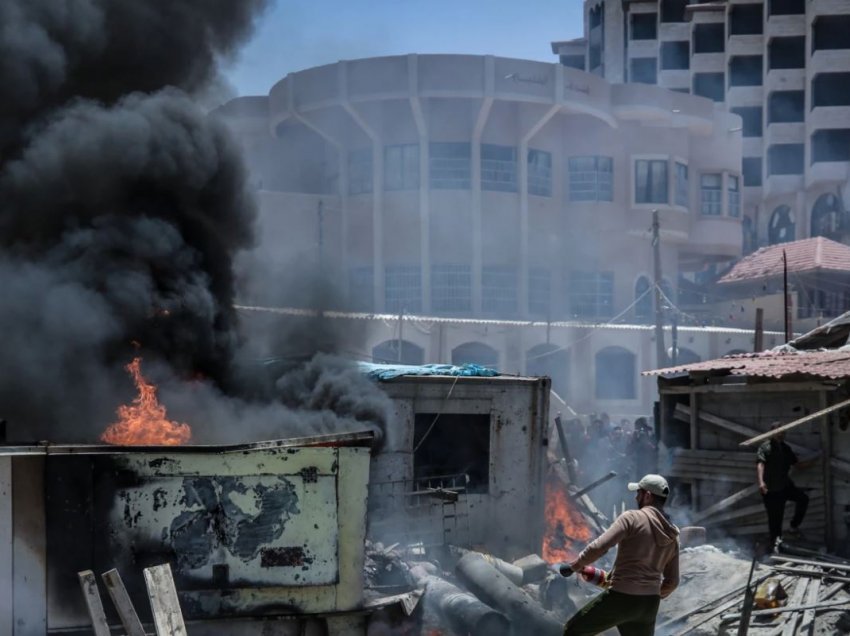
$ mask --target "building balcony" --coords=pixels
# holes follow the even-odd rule
[[[763,194],[765,199],[776,196],[795,194],[799,190],[803,188],[805,182],[804,175],[773,175],[765,177],[763,185]]]
[[[799,123],[772,123],[767,126],[764,132],[764,146],[769,147],[775,144],[797,144],[806,142],[806,124],[801,122]]]
[[[837,15],[842,14],[846,15],[850,14],[850,4],[845,0],[808,0],[808,15],[812,16],[823,15]]]
[[[745,157],[759,157],[763,155],[764,149],[764,137],[744,137],[742,140],[742,155]]]
[[[760,34],[748,35],[732,35],[727,39],[726,48],[726,53],[728,57],[744,55],[761,55],[764,51],[764,36]]]
[[[850,42],[848,42],[848,48],[837,50],[823,50],[815,51],[812,55],[809,64],[809,72],[810,76],[816,75],[820,73],[837,72],[845,72],[850,71]]]
[[[806,35],[807,27],[805,15],[777,15],[768,17],[765,28],[765,38],[776,37],[803,36]]]
[[[691,40],[691,25],[687,22],[682,22],[680,23],[662,23],[659,25],[658,38],[663,41],[678,41]]]
[[[767,72],[763,88],[766,93],[778,91],[805,90],[806,86],[805,77],[806,73],[805,69],[774,69]]]
[[[696,53],[691,56],[691,71],[695,73],[698,72],[726,72],[726,60],[725,53]]]
[[[659,57],[659,52],[658,41],[654,39],[650,40],[629,40],[628,45],[627,52],[629,59],[634,58]]]
[[[810,132],[821,129],[846,128],[850,125],[850,106],[831,106],[827,107],[816,107],[811,110],[807,117],[807,128]]]
[[[764,91],[762,86],[734,86],[727,89],[726,98],[727,107],[731,108],[741,106],[762,106],[764,99]]]
[[[850,163],[843,161],[837,161],[835,162],[818,162],[807,166],[805,178],[805,183],[807,188],[817,185],[830,184],[838,182],[844,183],[850,175]]]
[[[669,89],[678,88],[686,88],[690,91],[692,87],[691,84],[691,75],[689,70],[659,70],[659,85]]]

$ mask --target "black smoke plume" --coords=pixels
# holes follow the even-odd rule
[[[217,79],[216,64],[247,37],[267,0],[7,0],[0,4],[0,81],[7,89],[0,103],[0,317],[4,346],[0,361],[0,416],[10,419],[13,431],[56,437],[88,438],[108,420],[116,402],[125,396],[127,381],[121,368],[132,355],[133,340],[142,343],[143,355],[165,360],[176,375],[201,375],[226,389],[235,344],[232,263],[236,253],[252,244],[254,205],[235,143],[192,99]]]

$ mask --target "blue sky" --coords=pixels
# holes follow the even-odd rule
[[[235,61],[224,68],[225,74],[239,95],[266,94],[273,84],[290,72],[343,59],[411,53],[451,53],[490,54],[555,62],[549,42],[582,36],[582,0],[279,0],[261,19],[254,37],[242,50]]]

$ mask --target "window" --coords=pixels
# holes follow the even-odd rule
[[[517,151],[515,147],[489,144],[481,144],[481,184],[482,190],[513,192],[517,192]]]
[[[791,123],[804,121],[805,107],[805,96],[804,91],[778,91],[770,94],[768,100],[768,123]]]
[[[850,129],[823,129],[815,132],[812,136],[812,163],[842,161],[850,161]]]
[[[667,23],[676,22],[686,22],[686,7],[688,3],[688,0],[661,0],[661,22]]]
[[[634,83],[657,84],[657,58],[633,58],[630,62],[630,81]]]
[[[488,345],[478,342],[469,342],[458,346],[452,350],[451,359],[453,365],[474,364],[491,368],[497,368],[499,355],[497,351]]]
[[[845,313],[850,305],[850,293],[846,290],[804,289],[798,292],[798,318],[820,317],[833,318]]]
[[[636,399],[636,356],[624,348],[618,347],[608,347],[599,351],[595,357],[595,398],[600,399]]]
[[[411,365],[421,365],[424,361],[424,349],[414,343],[404,340],[393,339],[385,341],[372,348],[372,360],[376,363],[397,363]]]
[[[724,73],[695,73],[693,81],[693,93],[697,95],[711,99],[717,102],[723,102],[725,99],[725,84]]]
[[[823,73],[816,75],[812,82],[812,107],[829,106],[850,106],[850,73]]]
[[[723,22],[717,23],[707,23],[695,24],[693,32],[693,47],[694,53],[720,53],[724,52],[725,38],[725,26]]]
[[[510,266],[483,266],[482,271],[482,311],[500,316],[511,316],[517,312],[517,272],[515,268]]]
[[[763,56],[759,55],[753,55],[751,56],[738,56],[731,58],[729,65],[729,78],[730,86],[762,86]]]
[[[801,15],[805,14],[805,0],[769,0],[769,15]]]
[[[763,114],[763,109],[760,107],[738,107],[730,110],[742,118],[742,131],[743,137],[761,137],[763,133],[763,126],[762,122]]]
[[[585,57],[582,55],[563,55],[563,54],[559,56],[560,62],[563,66],[580,70],[585,70]]]
[[[793,213],[788,205],[781,205],[774,210],[770,218],[768,228],[768,240],[771,245],[795,241],[795,222]]]
[[[552,197],[552,156],[550,152],[533,149],[528,149],[528,193],[534,195]]]
[[[348,158],[349,184],[349,194],[354,194],[371,193],[373,185],[372,180],[372,149],[357,149],[349,152]]]
[[[768,175],[802,175],[804,171],[804,144],[776,144],[768,147]]]
[[[613,315],[613,272],[570,272],[568,295],[570,307],[570,313],[574,316],[580,318],[594,319],[609,318]]]
[[[804,36],[797,36],[793,37],[777,37],[771,39],[768,46],[769,60],[769,69],[800,69],[805,68],[806,52]]]
[[[374,286],[373,269],[369,266],[360,266],[349,269],[349,302],[348,304],[352,311],[365,312],[370,312],[374,311]]]
[[[826,50],[846,49],[850,48],[848,41],[847,35],[850,30],[850,15],[820,15],[815,18],[812,29],[813,41],[813,51]]]
[[[459,264],[440,264],[431,266],[431,284],[432,306],[435,312],[458,313],[470,312],[471,308],[471,273],[469,265]]]
[[[762,158],[758,157],[745,157],[742,161],[742,169],[744,186],[759,187],[762,185]]]
[[[640,159],[635,161],[635,200],[636,204],[668,203],[668,162],[664,160],[644,160]]]
[[[690,66],[690,45],[689,41],[675,41],[671,42],[661,42],[661,68],[665,70],[687,70]]]
[[[387,145],[384,150],[384,163],[385,179],[384,184],[385,190],[414,190],[419,188],[419,144]]]
[[[469,143],[459,142],[432,142],[429,146],[430,187],[434,189],[470,189],[471,177],[471,148]]]
[[[485,494],[489,492],[490,436],[490,414],[416,413],[414,417],[413,456],[414,489],[426,490],[435,486],[435,477],[444,478],[459,475],[467,476],[457,481],[465,484],[465,494]]]
[[[421,311],[421,274],[419,266],[405,265],[387,266],[385,272],[385,310],[392,313],[415,313]]]
[[[613,201],[613,161],[612,157],[592,156],[585,157],[573,157],[569,158],[570,192],[569,201]]]
[[[763,6],[761,2],[757,4],[746,4],[732,5],[730,9],[729,21],[730,31],[730,35],[738,35],[763,34]]]
[[[679,206],[688,207],[689,203],[689,190],[688,169],[687,165],[676,161],[675,166],[676,173],[675,188],[675,204]]]
[[[700,181],[701,189],[701,215],[718,216],[722,214],[722,174],[703,174]]]
[[[727,178],[728,202],[728,213],[730,217],[739,218],[741,215],[741,205],[740,178],[737,176],[729,175]]]
[[[550,271],[544,268],[530,268],[529,273],[528,295],[529,297],[528,301],[530,313],[537,316],[549,317],[550,313],[551,283],[551,275]]]
[[[632,13],[630,17],[631,26],[630,37],[633,40],[652,40],[657,39],[657,24],[658,16],[654,13]]]
[[[634,315],[637,320],[647,320],[652,316],[653,304],[653,299],[652,286],[649,280],[646,276],[640,276],[636,282],[634,293],[635,298]]]
[[[820,196],[815,203],[812,210],[811,223],[811,237],[815,237],[820,236],[835,240],[840,242],[843,229],[843,215],[840,202],[835,194],[828,193]]]

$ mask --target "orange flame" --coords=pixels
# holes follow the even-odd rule
[[[548,477],[545,486],[545,523],[542,553],[543,559],[550,563],[575,560],[584,544],[591,540],[591,530],[584,520],[581,513],[568,495],[567,486],[555,475]]]
[[[145,379],[140,370],[141,358],[137,357],[124,368],[132,375],[139,394],[130,405],[120,405],[117,410],[118,421],[110,425],[101,436],[101,440],[106,443],[120,445],[162,445],[169,446],[185,444],[191,439],[191,429],[188,424],[173,422],[167,419],[165,407],[158,402],[156,395],[157,388]]]

